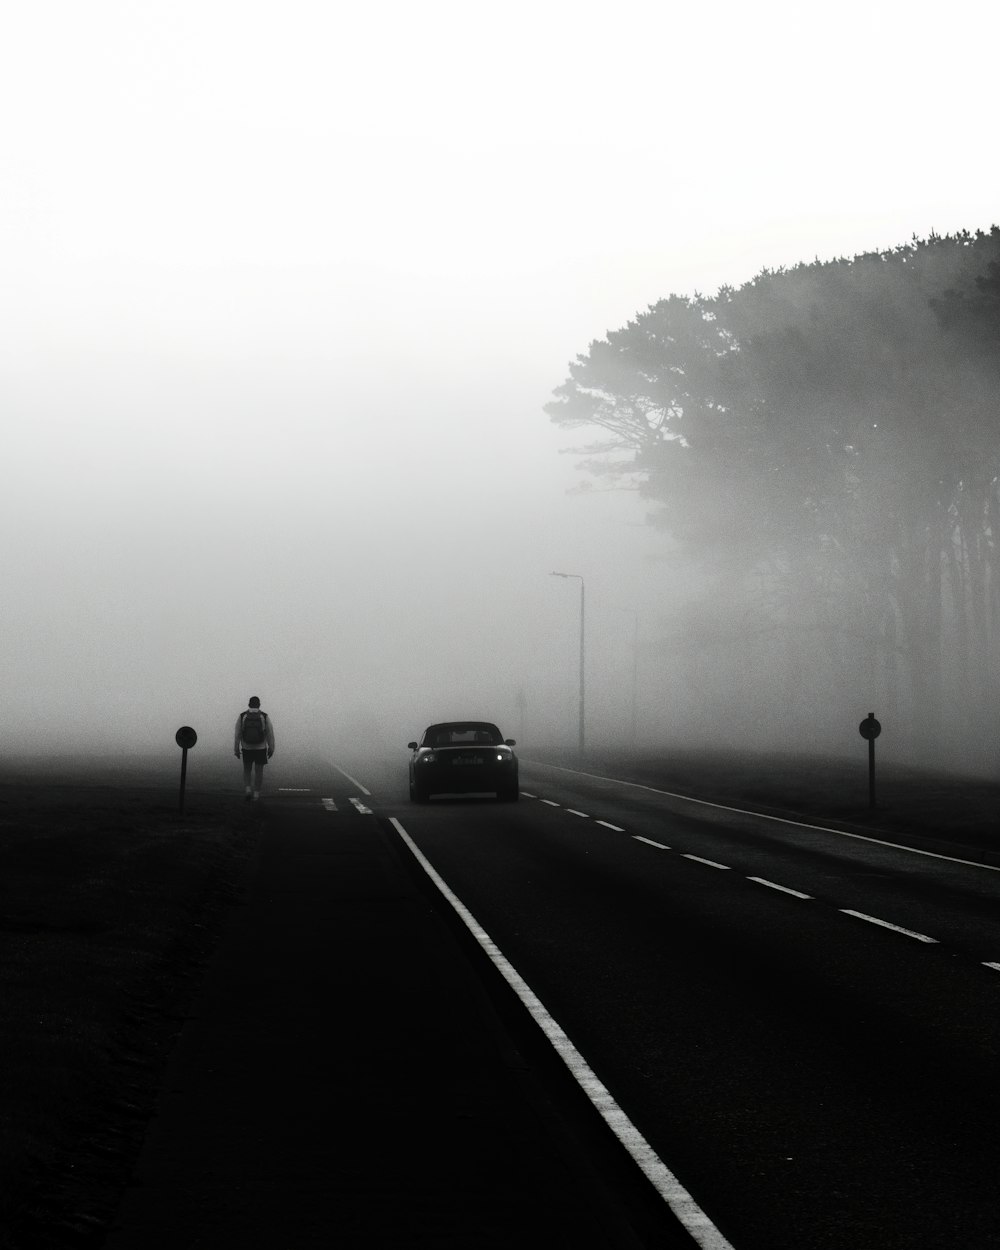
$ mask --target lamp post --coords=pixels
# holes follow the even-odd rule
[[[633,609],[623,608],[619,610],[633,616],[632,661],[631,686],[631,731],[630,735],[632,751],[635,751],[637,740],[637,693],[638,657],[639,613]]]
[[[579,752],[582,757],[585,750],[585,584],[582,575],[559,572],[552,572],[551,575],[566,579],[580,580],[580,637],[579,660]]]

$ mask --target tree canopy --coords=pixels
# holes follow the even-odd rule
[[[945,729],[987,723],[1000,688],[997,648],[1000,600],[996,521],[1000,492],[1000,226],[988,231],[917,239],[888,251],[764,272],[739,288],[723,288],[714,297],[670,295],[579,355],[545,411],[562,427],[601,430],[602,440],[584,448],[590,472],[631,480],[652,506],[652,518],[733,591],[736,568],[750,615],[793,671],[808,669],[815,699],[830,695],[863,671],[866,693],[918,728],[914,742],[930,749]],[[705,607],[702,649],[723,645]],[[731,632],[728,651],[746,650],[746,639]]]

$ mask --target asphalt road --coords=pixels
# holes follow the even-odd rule
[[[353,760],[384,828],[411,840],[536,994],[659,1157],[735,1250],[885,1250],[1000,1246],[998,1049],[1000,1040],[1000,876],[994,865],[956,862],[914,838],[910,849],[683,801],[643,788],[522,761],[522,800],[513,806],[476,798],[441,799],[426,807],[407,802],[404,770]]]
[[[684,800],[655,789],[523,760],[518,804],[473,796],[409,802],[405,753],[392,762],[363,758],[272,764],[260,817],[264,834],[251,892],[212,965],[167,1073],[162,1102],[107,1245],[119,1250],[208,1245],[325,1245],[334,1226],[343,1245],[543,1245],[768,1250],[986,1250],[1000,1244],[997,1054],[1000,1041],[1000,871],[989,855],[926,836],[879,840]],[[620,1145],[587,1098],[594,1098],[625,1143]]]
[[[261,804],[245,805],[231,771],[213,770],[207,760],[198,766],[198,785],[232,794],[234,817],[256,827],[254,859],[182,1025],[159,1083],[157,1107],[102,1243],[110,1250],[254,1250],[335,1246],[369,1250],[420,1246],[470,1248],[537,1246],[575,1250],[689,1250],[690,1240],[604,1125],[467,929],[456,933],[453,914],[366,787],[328,762],[271,764]],[[198,788],[189,795],[189,810],[198,812]]]

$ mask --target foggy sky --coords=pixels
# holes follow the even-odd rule
[[[9,121],[0,138],[0,405],[4,442],[0,719],[6,743],[76,749],[90,738],[145,748],[167,742],[182,722],[225,750],[235,710],[257,692],[292,742],[331,742],[355,725],[403,744],[438,717],[484,715],[516,734],[523,690],[528,734],[574,732],[578,584],[548,577],[554,568],[587,576],[593,713],[612,731],[627,724],[633,611],[646,634],[686,589],[633,496],[568,493],[583,478],[541,409],[576,353],[662,296],[746,281],[762,268],[891,246],[914,235],[986,226],[996,218],[995,181],[983,135],[992,115],[988,5],[949,5],[947,25],[914,21],[907,5],[719,5],[457,4],[90,3],[40,1],[9,15],[0,56],[0,104]],[[660,704],[656,677],[643,672],[643,697],[651,718]]]

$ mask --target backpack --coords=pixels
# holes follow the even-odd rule
[[[241,736],[244,743],[249,746],[263,745],[266,741],[265,724],[265,714],[260,711],[248,711],[243,714]]]

